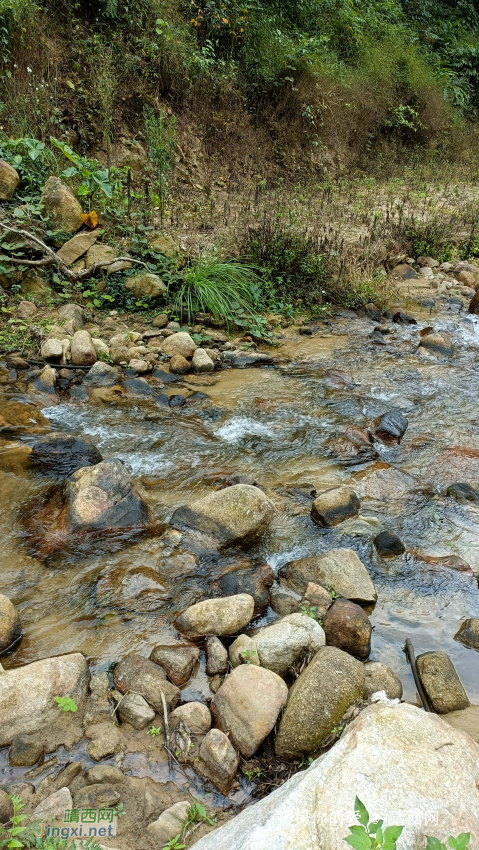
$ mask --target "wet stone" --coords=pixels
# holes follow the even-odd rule
[[[399,556],[405,552],[405,546],[397,535],[388,531],[381,531],[374,539],[375,546],[379,555],[384,558]]]
[[[466,693],[453,664],[447,653],[439,651],[435,652],[431,651],[419,655],[416,660],[420,678],[425,690],[434,710],[439,714],[443,714],[468,707],[470,703]]]
[[[479,651],[479,619],[475,618],[469,618],[464,621],[456,634],[455,634],[454,639],[462,643],[466,646],[475,649]]]

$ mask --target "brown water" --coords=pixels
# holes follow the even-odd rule
[[[472,702],[479,702],[479,654],[452,639],[464,617],[479,616],[478,582],[471,571],[458,571],[442,564],[440,558],[459,554],[479,576],[479,507],[460,504],[442,494],[447,484],[462,480],[479,486],[479,330],[472,319],[448,314],[430,317],[428,313],[418,327],[400,327],[384,348],[369,342],[373,322],[344,315],[308,338],[289,333],[278,353],[285,361],[279,368],[224,371],[204,380],[194,379],[184,387],[205,392],[211,401],[174,410],[161,408],[151,399],[134,399],[128,404],[62,403],[45,411],[54,429],[89,436],[105,456],[122,458],[157,521],[167,521],[174,508],[208,492],[230,474],[253,475],[276,504],[276,516],[269,530],[247,555],[270,564],[275,571],[288,560],[340,546],[354,548],[368,568],[376,584],[380,600],[371,616],[374,626],[371,658],[390,664],[404,682],[406,699],[416,697],[413,682],[402,650],[406,636],[412,639],[416,652],[441,649],[450,653]],[[147,655],[168,629],[174,613],[208,594],[209,585],[231,556],[202,552],[197,565],[179,572],[156,537],[126,544],[118,551],[65,552],[46,565],[30,557],[20,515],[52,482],[44,476],[27,470],[25,446],[19,441],[0,441],[0,588],[20,610],[25,635],[19,649],[1,662],[10,667],[59,653],[82,650],[96,669],[135,651]],[[165,602],[154,611],[118,610],[96,599],[97,580],[115,568],[135,565],[153,567],[167,588]],[[377,446],[379,458],[353,458],[344,430],[351,426],[366,430],[376,416],[399,406],[410,422],[401,446]],[[362,498],[360,517],[332,529],[320,529],[310,521],[310,491],[339,483],[351,483]],[[457,348],[451,361],[426,360],[416,353],[419,328],[431,323],[452,333]],[[383,528],[396,532],[406,544],[407,554],[391,561],[378,560],[371,539]],[[207,681],[203,672],[186,688],[185,699],[207,694]],[[16,393],[12,376],[2,370],[3,392]],[[154,411],[160,418],[146,419]]]

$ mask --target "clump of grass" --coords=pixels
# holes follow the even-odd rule
[[[254,266],[232,260],[224,262],[201,256],[198,263],[186,269],[184,276],[175,295],[174,308],[181,318],[185,318],[190,322],[198,311],[212,313],[215,318],[224,318],[227,324],[233,323],[239,312],[244,311],[252,316],[256,315],[255,304],[255,295],[261,282]]]

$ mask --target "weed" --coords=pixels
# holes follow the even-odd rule
[[[56,697],[55,700],[59,708],[64,712],[73,712],[73,713],[77,711],[77,705],[74,699],[69,696],[63,697]]]

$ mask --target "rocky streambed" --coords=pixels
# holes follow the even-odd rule
[[[406,826],[398,847],[424,846],[426,833],[443,838],[467,830],[478,843],[479,637],[479,553],[479,420],[477,412],[479,324],[457,292],[431,307],[396,308],[382,317],[344,313],[316,326],[286,328],[277,349],[250,350],[218,340],[205,372],[197,346],[174,355],[176,331],[164,336],[170,350],[134,369],[134,357],[76,372],[55,364],[34,370],[18,359],[0,364],[2,400],[0,461],[1,515],[0,695],[0,778],[2,790],[21,794],[32,817],[55,823],[65,810],[125,806],[116,837],[101,833],[101,844],[113,848],[161,849],[183,829],[192,801],[202,801],[212,821],[189,824],[184,841],[202,848],[340,848],[353,818],[356,793],[373,812],[391,822],[401,812]],[[430,712],[423,711],[403,646],[411,638]],[[142,341],[109,317],[110,335],[120,331],[129,347]],[[179,375],[172,357],[198,362]],[[55,698],[70,697],[78,710],[63,712]]]

